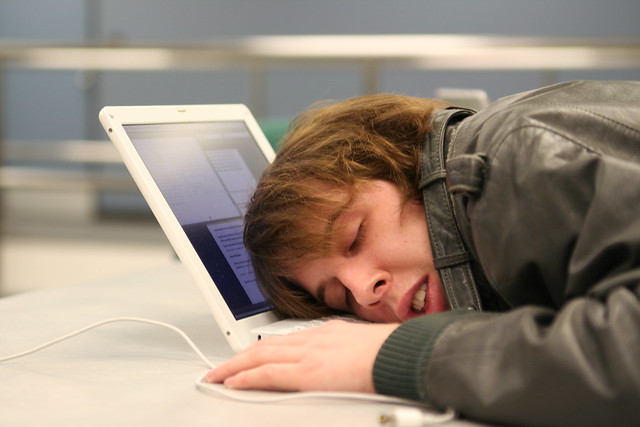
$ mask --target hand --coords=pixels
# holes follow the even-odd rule
[[[373,384],[372,371],[377,353],[388,336],[397,328],[399,324],[363,324],[332,320],[321,326],[283,336],[266,338],[258,342],[211,371],[206,375],[205,380],[212,383],[223,383],[228,387],[234,389],[258,389],[292,391],[332,391],[375,392]]]

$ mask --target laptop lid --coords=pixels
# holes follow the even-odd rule
[[[104,107],[99,115],[102,125],[119,152],[126,166],[180,259],[200,288],[213,315],[233,350],[239,351],[255,341],[252,330],[278,320],[258,285],[247,253],[242,240],[245,207],[263,170],[276,155],[246,105],[229,105],[152,106],[130,107]]]

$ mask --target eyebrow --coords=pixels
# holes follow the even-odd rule
[[[330,236],[335,228],[335,225],[338,220],[354,203],[355,196],[352,194],[350,194],[346,202],[340,205],[331,215],[328,220],[327,224],[325,228],[325,235]]]
[[[340,217],[345,212],[353,205],[355,196],[351,194],[348,199],[346,203],[342,204],[329,218],[327,224],[325,228],[325,235],[330,236],[334,229],[336,223]],[[327,281],[323,280],[318,286],[316,298],[322,305],[328,306],[325,299],[326,288],[327,286]]]
[[[330,236],[334,230],[336,223],[340,217],[348,208],[351,204],[350,201],[345,204],[340,206],[329,218],[327,224],[325,228],[325,235]]]
[[[325,236],[331,236],[338,218],[343,214],[352,203],[350,199],[347,203],[341,206],[330,216],[325,229]],[[327,281],[323,279],[318,286],[315,297],[323,305],[327,306],[325,299],[326,288],[327,286]]]

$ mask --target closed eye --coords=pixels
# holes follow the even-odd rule
[[[354,302],[354,298],[352,293],[349,289],[345,287],[345,304],[349,309],[348,311],[353,313]]]
[[[355,236],[354,237],[351,244],[349,248],[349,252],[351,253],[355,253],[362,245],[365,233],[365,226],[364,222],[360,223],[360,224]]]
[[[330,280],[320,284],[317,293],[317,298],[319,302],[333,309],[338,311],[350,313],[352,307],[353,297],[349,289],[338,280]]]

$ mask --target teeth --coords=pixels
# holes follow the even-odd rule
[[[411,306],[414,311],[418,311],[419,312],[423,310],[425,304],[425,300],[427,285],[427,283],[423,283],[413,297]]]

